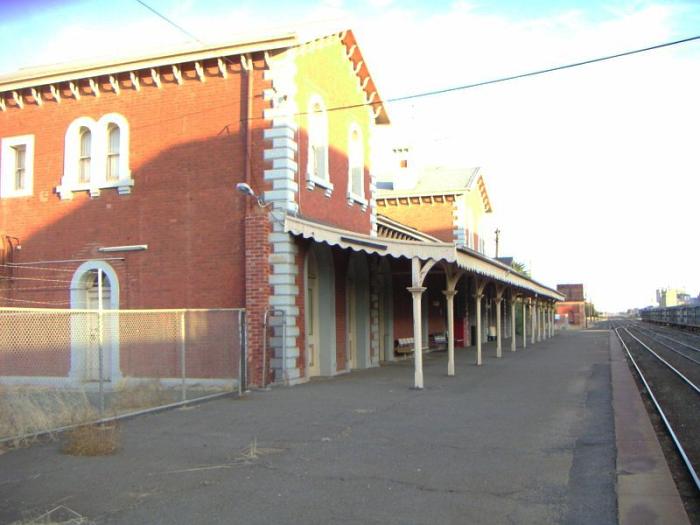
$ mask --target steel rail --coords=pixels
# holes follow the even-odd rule
[[[696,352],[700,352],[700,349],[698,348],[683,342],[675,339],[659,332],[656,332],[659,336],[674,342],[678,344],[686,347]]]
[[[686,330],[683,328],[700,328],[695,325],[669,325],[652,323],[648,321],[638,321],[637,324],[642,325],[647,325],[649,329],[653,328],[660,332],[673,333],[680,333],[685,336],[691,339],[694,339],[700,342],[700,336],[698,333]]]
[[[617,336],[620,341],[646,389],[646,391],[654,404],[656,409],[665,425],[667,430],[698,490],[700,490],[700,479],[696,471],[672,427],[665,413],[661,407],[649,384],[619,332],[620,328],[613,328]]]
[[[662,362],[669,368],[674,372],[692,388],[696,393],[700,394],[700,388],[696,385],[683,374],[669,363],[650,348],[650,347],[640,340],[625,327],[623,327],[623,330],[645,348],[649,352]]]
[[[695,359],[684,353],[659,340],[654,337],[655,335],[659,335],[652,331],[639,328],[640,327],[633,327],[633,329],[637,330],[646,336],[652,338],[656,342],[673,352],[686,359],[696,364],[700,365],[700,361]]]

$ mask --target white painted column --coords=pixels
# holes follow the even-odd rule
[[[555,307],[553,307],[551,313],[551,336],[553,337],[555,333],[555,318],[556,312]]]
[[[516,352],[516,322],[515,318],[516,308],[516,302],[514,297],[511,297],[511,352]]]
[[[537,310],[536,303],[532,300],[530,311],[531,309],[531,343],[534,345],[536,341],[536,320]]]
[[[536,319],[536,338],[537,342],[542,342],[542,309],[541,305],[537,302]]]
[[[483,296],[483,292],[478,292],[475,294],[476,302],[476,311],[477,323],[476,327],[477,333],[477,350],[476,365],[482,365],[482,338],[481,315],[481,303]]]
[[[414,348],[414,389],[423,389],[422,349],[422,312],[421,303],[422,293],[427,289],[421,285],[417,287],[408,287],[407,290],[412,294],[413,302],[413,326]]]
[[[503,300],[501,296],[498,296],[495,301],[496,307],[496,322],[497,340],[496,357],[501,359],[502,355],[502,335],[501,320],[502,300]]]
[[[527,328],[526,330],[527,324],[527,303],[525,297],[522,300],[522,328],[523,348],[527,348]]]
[[[448,333],[447,343],[448,349],[448,376],[455,376],[454,353],[454,297],[457,292],[454,290],[446,290],[442,292],[445,296],[447,301],[447,311]]]

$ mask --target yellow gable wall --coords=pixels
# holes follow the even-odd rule
[[[300,115],[297,122],[299,126],[298,137],[299,150],[297,156],[300,186],[299,193],[301,213],[306,216],[320,219],[345,228],[364,233],[370,232],[370,206],[363,212],[359,204],[347,205],[348,181],[348,148],[351,125],[356,124],[361,131],[365,166],[364,193],[365,199],[370,200],[369,162],[370,156],[370,137],[373,120],[369,108],[361,105],[367,101],[358,76],[354,73],[352,61],[347,58],[345,46],[338,37],[330,37],[313,44],[308,44],[296,50],[296,79],[297,92],[295,100]],[[334,187],[332,195],[327,197],[323,188],[317,187],[312,190],[306,188],[308,149],[307,135],[309,103],[314,96],[320,96],[327,110],[329,141],[329,166],[330,180]],[[349,109],[332,110],[336,108],[360,105]]]

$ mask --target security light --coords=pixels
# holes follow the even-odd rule
[[[236,190],[240,192],[256,198],[257,198],[256,194],[255,193],[250,186],[246,183],[241,182],[236,184]]]
[[[259,206],[262,207],[266,206],[266,204],[261,196],[258,196],[250,186],[249,184],[242,182],[236,184],[236,190],[242,193],[251,197],[255,198]]]

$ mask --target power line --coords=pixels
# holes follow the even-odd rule
[[[700,40],[700,35],[690,37],[618,53],[538,70],[467,84],[390,98],[383,101],[371,102],[327,108],[325,112],[359,108],[368,106],[375,107],[384,103],[399,102],[454,92],[531,77],[606,61],[633,55]],[[165,21],[202,45],[207,45],[203,41],[187,30],[141,0],[135,0],[140,4]],[[299,116],[308,115],[308,112],[298,112],[292,116]],[[241,120],[263,120],[264,116]]]
[[[140,4],[151,12],[165,21],[189,37],[197,42],[202,45],[207,45],[196,36],[188,31],[184,28],[158,11],[141,0],[135,0]]]
[[[563,65],[548,68],[479,82],[409,95],[387,99],[387,102],[397,102],[429,96],[438,95],[493,84],[540,75],[553,72],[582,66],[615,59],[682,44],[693,41],[700,40],[700,35],[682,39],[628,51],[580,61]]]
[[[700,40],[700,35],[623,52],[533,71],[463,85],[455,86],[390,98],[384,100],[337,106],[326,108],[326,112],[331,112],[369,107],[376,107],[388,103],[400,102],[466,90],[519,79],[526,78],[611,60]],[[156,122],[136,127],[135,129],[145,128],[159,125],[168,120],[174,121],[187,116],[191,116],[225,108],[230,108],[234,109],[240,107],[240,102],[232,102],[211,107],[206,110],[199,110],[169,119],[161,119]],[[240,122],[260,120],[266,120],[265,116],[255,116],[248,118],[241,118]],[[308,111],[292,113],[288,116],[295,117],[309,115]]]

